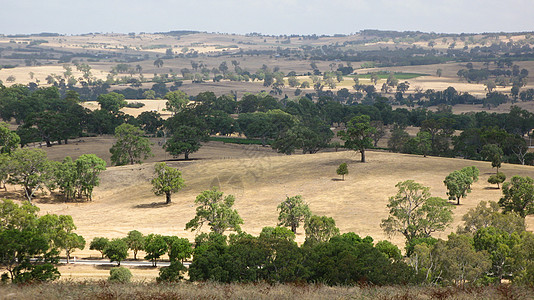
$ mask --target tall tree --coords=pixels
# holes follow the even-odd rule
[[[343,131],[338,132],[338,136],[345,141],[345,148],[351,149],[356,151],[360,151],[361,155],[361,162],[365,162],[365,149],[372,147],[372,134],[376,129],[370,125],[370,117],[366,115],[361,115],[353,118],[347,123],[347,129]]]
[[[451,173],[445,178],[444,183],[448,190],[447,194],[450,200],[457,200],[457,205],[460,205],[460,198],[465,198],[470,191],[470,187],[473,182],[473,179],[467,173],[457,170]]]
[[[229,195],[223,198],[223,192],[218,191],[216,188],[210,190],[204,191],[196,197],[195,203],[200,205],[196,209],[196,216],[186,224],[186,230],[191,229],[192,231],[201,229],[204,224],[206,224],[210,227],[212,231],[218,234],[222,234],[227,230],[239,232],[242,230],[240,226],[243,222],[237,211],[233,207],[235,200],[234,195]]]
[[[13,152],[10,160],[9,161],[9,171],[10,175],[8,181],[9,183],[21,185],[23,186],[26,198],[30,203],[34,195],[38,190],[42,190],[51,180],[52,176],[52,172],[51,165],[47,158],[46,152],[39,149],[33,149],[23,148]]]
[[[142,233],[136,230],[133,230],[129,232],[128,233],[124,240],[130,249],[134,252],[134,260],[137,260],[137,252],[144,249],[144,238],[145,238]]]
[[[18,146],[20,142],[20,137],[14,132],[10,130],[7,123],[1,122],[0,123],[0,154],[8,153],[8,154],[15,150]]]
[[[524,218],[528,215],[534,214],[534,180],[530,177],[513,176],[509,182],[505,182],[502,187],[503,197],[499,201],[499,205],[502,207],[504,212],[508,212],[512,211],[517,213]]]
[[[380,225],[387,234],[401,233],[406,239],[408,244],[412,239],[429,237],[433,232],[442,231],[452,222],[452,206],[444,199],[430,196],[429,188],[410,180],[399,182],[396,186],[399,190],[397,194],[389,199],[389,218],[383,219]]]
[[[497,168],[497,173],[499,173],[499,168],[501,167],[503,156],[503,150],[496,144],[489,144],[483,146],[481,154],[487,160],[491,161],[492,165],[492,168]]]
[[[141,163],[142,159],[146,159],[152,155],[151,144],[148,138],[143,137],[144,132],[139,128],[127,123],[118,126],[115,130],[115,137],[117,138],[117,142],[112,147],[110,151],[112,155],[111,158],[112,163],[116,165],[121,165]]]
[[[171,197],[172,193],[176,193],[185,186],[183,178],[181,177],[181,173],[178,169],[167,166],[164,162],[156,163],[154,172],[155,176],[151,181],[153,188],[153,192],[158,196],[165,194],[166,198],[166,204],[171,203]]]
[[[285,226],[290,227],[292,232],[296,234],[296,231],[300,224],[304,222],[311,216],[311,212],[307,203],[304,202],[301,195],[290,197],[286,197],[286,200],[282,202],[278,205],[279,215],[278,219],[279,221],[279,226]]]
[[[107,245],[104,250],[104,254],[109,260],[110,258],[110,262],[116,261],[118,266],[120,266],[121,261],[122,261],[127,258],[128,254],[128,246],[126,242],[122,239],[120,238],[113,238]]]

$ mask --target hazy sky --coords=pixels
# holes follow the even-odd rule
[[[97,32],[157,32],[175,30],[193,30],[213,32],[240,33],[258,32],[266,34],[328,34],[357,32],[364,29],[398,30],[413,30],[456,33],[467,32],[534,31],[534,0],[354,0],[330,0],[326,1],[312,0],[195,0],[68,0],[3,0],[0,9],[0,34],[52,32],[70,34]]]

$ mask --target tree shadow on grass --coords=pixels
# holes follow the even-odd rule
[[[500,190],[500,188],[496,187],[484,187],[484,190]]]
[[[337,178],[333,178],[330,180],[335,181],[345,181],[343,179]]]
[[[134,208],[155,208],[166,207],[172,205],[172,203],[168,204],[165,202],[153,202],[151,203],[135,205]]]

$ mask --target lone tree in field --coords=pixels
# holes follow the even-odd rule
[[[356,151],[360,151],[361,155],[361,162],[365,162],[365,149],[372,147],[373,141],[371,137],[373,132],[375,131],[375,128],[370,125],[370,117],[366,115],[361,115],[353,118],[348,122],[346,131],[340,131],[338,134],[345,143],[345,148],[351,149]]]
[[[429,188],[410,180],[402,182],[399,182],[396,186],[399,190],[397,194],[389,199],[389,218],[382,220],[381,227],[387,234],[392,235],[396,233],[400,233],[407,239],[407,244],[414,239],[419,238],[428,238],[433,232],[442,231],[453,221],[452,212],[453,206],[444,199],[436,197],[430,197]]]
[[[205,223],[210,227],[212,231],[218,234],[222,234],[227,230],[231,230],[239,233],[241,230],[240,225],[244,223],[236,210],[232,208],[235,201],[234,195],[229,195],[223,198],[223,192],[218,191],[215,187],[210,190],[205,191],[196,197],[195,203],[200,205],[196,209],[196,216],[186,224],[186,230],[191,229],[192,231],[196,230],[200,230]]]
[[[481,153],[483,157],[487,160],[491,161],[492,165],[492,168],[497,168],[497,173],[499,173],[499,169],[501,166],[503,154],[503,151],[498,145],[494,144],[487,144],[489,145],[484,145]]]
[[[336,171],[338,175],[340,175],[342,176],[342,180],[344,180],[344,176],[348,174],[349,173],[347,164],[345,163],[341,163]]]
[[[445,178],[444,183],[446,186],[448,191],[447,194],[450,200],[457,200],[457,205],[460,205],[460,198],[466,198],[467,193],[471,192],[470,187],[474,180],[466,173],[462,171],[456,170],[451,173]]]
[[[499,190],[500,188],[500,184],[504,182],[506,180],[506,176],[504,173],[500,172],[496,173],[498,174],[492,174],[488,179],[488,183],[493,184],[497,184],[498,188]]]
[[[144,132],[139,128],[130,124],[123,123],[115,129],[115,137],[117,138],[117,142],[112,147],[110,151],[112,155],[111,158],[112,163],[119,166],[129,164],[141,163],[142,159],[146,159],[152,155],[151,144],[148,138],[143,137]]]
[[[499,201],[499,205],[502,207],[504,212],[508,212],[512,211],[517,213],[523,218],[530,214],[534,214],[534,180],[527,176],[523,177],[519,176],[513,176],[509,182],[504,183],[502,188],[503,196]]]
[[[296,231],[300,224],[300,223],[305,222],[310,218],[311,212],[308,206],[302,199],[302,195],[298,195],[293,197],[287,197],[285,201],[281,202],[278,206],[278,210],[280,211],[278,218],[279,222],[278,226],[283,226],[290,227],[292,232],[296,234]]]
[[[185,186],[183,178],[181,176],[181,172],[177,169],[167,166],[167,164],[163,162],[156,164],[154,173],[156,177],[152,179],[153,191],[157,196],[165,194],[166,198],[166,204],[171,203],[171,197],[172,193],[176,193]]]

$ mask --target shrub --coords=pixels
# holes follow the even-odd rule
[[[129,269],[128,269],[124,267],[118,267],[110,269],[110,276],[108,280],[112,282],[124,283],[128,283],[131,281],[132,275],[132,274]]]

